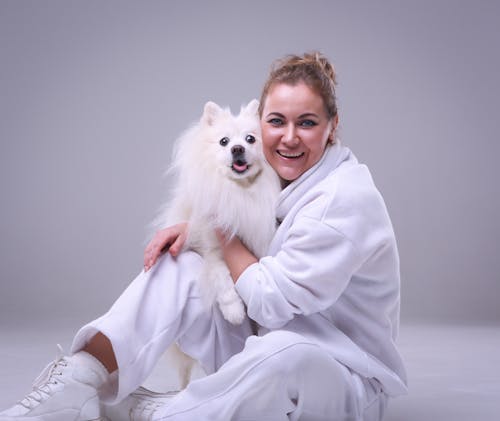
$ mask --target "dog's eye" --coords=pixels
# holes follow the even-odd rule
[[[256,140],[254,136],[252,135],[247,135],[245,139],[248,143],[252,144],[255,143]]]
[[[225,138],[220,139],[219,143],[223,146],[227,146],[228,142],[229,144],[229,138],[227,137],[223,137]]]

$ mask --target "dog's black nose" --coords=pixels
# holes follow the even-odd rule
[[[245,150],[246,149],[242,146],[240,145],[236,145],[232,147],[231,150],[232,155],[236,156],[244,154]]]

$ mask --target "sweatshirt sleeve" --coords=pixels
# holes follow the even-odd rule
[[[309,217],[302,217],[291,226],[279,252],[276,256],[267,256],[247,268],[237,280],[236,289],[246,304],[249,316],[261,325],[271,329],[282,327],[296,315],[301,314],[307,315],[325,310],[335,302],[345,289],[353,274],[361,264],[361,256],[352,242],[336,229],[322,221]]]

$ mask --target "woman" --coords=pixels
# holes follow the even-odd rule
[[[184,223],[159,232],[145,251],[145,268],[106,314],[80,330],[74,340],[71,357],[62,357],[49,367],[45,379],[21,403],[2,414],[24,419],[51,412],[55,419],[99,420],[99,399],[118,404],[107,411],[112,419],[237,420],[382,420],[388,397],[405,393],[405,371],[394,344],[399,320],[399,262],[393,230],[382,198],[374,185],[369,172],[335,137],[338,121],[335,93],[335,72],[327,58],[315,53],[288,57],[276,63],[263,90],[259,109],[265,156],[281,179],[283,188],[277,208],[278,229],[266,257],[257,260],[236,237],[228,240],[218,231],[223,254],[239,293],[247,306],[248,317],[240,327],[226,322],[216,307],[207,312],[202,305],[195,281],[200,265],[200,257],[191,252],[180,253],[188,227]],[[201,362],[208,376],[195,381],[173,398],[140,389],[132,393],[149,374],[160,356],[173,340],[186,352]],[[258,335],[253,335],[251,319],[258,323]],[[161,250],[170,243],[170,255],[161,255]]]

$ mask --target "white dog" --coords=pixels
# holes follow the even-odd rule
[[[230,236],[235,235],[258,257],[264,256],[275,231],[275,205],[280,189],[279,178],[263,156],[258,113],[258,100],[253,100],[235,116],[211,101],[206,104],[201,120],[183,134],[175,145],[173,163],[169,173],[174,172],[177,178],[172,197],[160,218],[160,226],[167,226],[187,220],[189,233],[184,248],[198,251],[205,260],[200,278],[202,293],[208,305],[218,304],[224,317],[233,324],[241,324],[246,314],[244,305],[236,291],[228,269],[223,259],[214,230],[215,226],[221,228]],[[177,357],[181,372],[181,384],[184,388],[189,379],[192,365]]]

